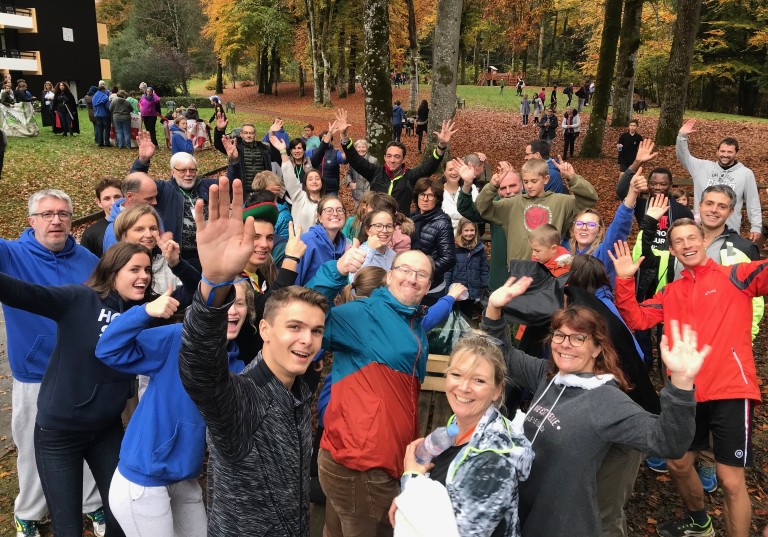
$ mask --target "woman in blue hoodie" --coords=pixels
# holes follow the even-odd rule
[[[135,376],[110,369],[95,357],[95,347],[108,324],[135,304],[143,304],[154,298],[151,289],[152,274],[150,253],[143,245],[120,243],[106,251],[88,281],[83,285],[47,286],[32,284],[0,273],[0,301],[5,305],[52,319],[57,323],[57,341],[41,383],[34,437],[37,467],[53,525],[53,530],[57,537],[80,537],[82,533],[82,470],[84,461],[88,463],[101,494],[105,513],[107,534],[116,537],[124,535],[108,506],[108,491],[117,463],[123,432],[121,413],[127,401],[132,395]],[[165,294],[153,303],[153,310],[163,310],[168,318],[175,310],[179,301]]]
[[[150,328],[158,313],[148,306],[134,307],[111,323],[100,339],[96,349],[96,356],[111,368],[126,373],[150,376],[150,382],[128,426],[120,451],[120,459],[109,489],[109,502],[113,513],[128,537],[151,537],[156,535],[186,537],[205,537],[207,529],[207,519],[201,491],[197,478],[202,472],[205,449],[205,423],[197,408],[182,386],[178,369],[178,356],[182,338],[182,323]],[[226,338],[230,372],[239,373],[245,366],[238,358],[238,347],[234,341],[247,318],[251,322],[255,295],[245,280],[235,285],[235,301],[229,309]]]
[[[346,212],[340,199],[334,196],[326,196],[318,202],[317,219],[317,224],[313,225],[301,236],[301,240],[306,244],[307,249],[297,268],[297,274],[296,285],[304,285],[315,276],[320,266],[327,261],[340,259],[346,251],[348,246],[346,238],[341,231],[346,219]]]
[[[170,126],[171,144],[172,155],[173,155],[179,152],[185,152],[190,154],[194,154],[194,145],[192,140],[194,136],[194,132],[187,131],[187,118],[183,116],[179,116],[174,119],[174,124]]]

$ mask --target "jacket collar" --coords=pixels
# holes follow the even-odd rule
[[[375,300],[384,302],[399,314],[405,317],[412,317],[418,319],[423,318],[426,313],[426,309],[423,305],[408,306],[401,303],[396,299],[386,287],[380,287],[373,291],[369,300]]]

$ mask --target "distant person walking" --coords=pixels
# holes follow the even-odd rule
[[[400,142],[404,121],[405,123],[406,116],[405,112],[401,106],[401,102],[397,99],[394,103],[393,110],[392,122],[393,130],[393,141]]]

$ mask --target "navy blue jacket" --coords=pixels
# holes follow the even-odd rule
[[[478,240],[478,244],[471,250],[461,247],[456,247],[455,253],[456,263],[452,270],[445,274],[446,287],[454,283],[460,283],[466,286],[469,290],[469,298],[474,300],[481,298],[484,290],[488,288],[489,276],[489,264],[488,259],[483,242]]]

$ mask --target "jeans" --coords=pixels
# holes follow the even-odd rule
[[[109,136],[110,132],[111,121],[110,117],[95,117],[96,122],[95,126],[96,132],[96,143],[100,146],[106,146],[110,144],[110,140]]]
[[[130,118],[128,119],[122,119],[114,121],[116,136],[116,144],[118,148],[130,148],[131,146],[130,132],[131,122]]]
[[[392,537],[393,529],[388,520],[388,511],[394,498],[400,493],[399,482],[381,469],[372,469],[364,472],[349,469],[335,462],[329,452],[321,448],[318,457],[318,470],[320,482],[326,497],[326,508],[324,537]]]
[[[156,536],[179,537],[205,537],[207,533],[207,518],[201,489],[196,479],[190,479],[164,486],[143,486],[128,480],[116,469],[111,484],[109,494],[109,503],[115,517],[119,522],[127,537],[152,537]]]
[[[157,116],[142,116],[142,120],[145,128],[150,134],[152,143],[157,147],[158,143],[156,133],[156,128]]]
[[[83,461],[88,462],[100,493],[105,513],[107,534],[111,537],[124,537],[124,534],[109,508],[108,499],[111,480],[117,466],[123,434],[121,421],[118,416],[112,424],[96,431],[70,431],[45,429],[36,424],[34,436],[37,467],[52,521],[53,532],[58,537],[82,537],[82,515],[81,511],[83,478]]]

